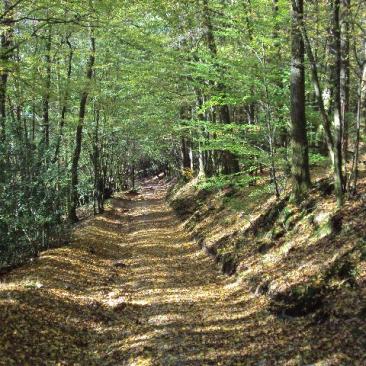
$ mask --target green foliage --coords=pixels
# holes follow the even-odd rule
[[[229,175],[218,175],[213,177],[202,179],[197,183],[197,188],[209,191],[214,191],[222,189],[228,187],[240,189],[239,188],[247,187],[250,183],[255,181],[257,177],[252,176],[245,174],[239,173],[241,174]]]
[[[325,156],[321,154],[315,152],[311,152],[309,155],[309,161],[310,165],[322,165],[323,163],[328,161],[328,157]]]
[[[285,0],[280,0],[275,4],[259,0],[236,2],[209,1],[206,8],[203,2],[152,1],[116,2],[112,0],[67,2],[16,1],[10,12],[6,11],[7,2],[1,3],[3,19],[12,18],[1,31],[3,37],[11,33],[10,45],[2,42],[0,58],[1,89],[5,94],[5,117],[1,118],[0,135],[5,135],[0,154],[0,197],[3,203],[0,208],[3,251],[15,245],[20,247],[47,246],[53,239],[53,233],[63,230],[70,199],[71,166],[75,152],[81,95],[87,91],[86,114],[82,128],[77,188],[78,206],[96,204],[97,196],[104,200],[104,193],[126,188],[134,179],[163,170],[180,175],[182,139],[188,141],[194,171],[182,173],[186,181],[199,174],[208,176],[198,184],[209,191],[226,187],[245,188],[260,181],[264,183],[250,193],[253,199],[272,190],[283,191],[289,171],[290,74],[291,58],[289,23],[291,19],[290,8]],[[319,68],[320,81],[327,86],[329,57],[323,45],[324,33],[328,38],[327,5],[307,3],[306,10],[318,16],[306,18],[312,44],[324,66]],[[311,165],[322,165],[326,160],[323,156],[324,136],[319,112],[314,104],[309,72],[306,81],[308,138],[311,149],[310,161]],[[92,36],[96,42],[95,63],[91,79],[86,75]],[[361,53],[362,32],[357,27],[353,30],[355,54]],[[228,156],[242,173],[224,176]],[[350,138],[354,137],[355,118],[352,107],[349,112]],[[351,99],[355,99],[357,92],[351,84]],[[360,15],[354,14],[355,23],[359,22]]]
[[[40,160],[38,156],[19,148],[14,150],[14,146],[4,146],[0,154],[0,159],[4,174],[0,183],[0,226],[2,235],[0,237],[0,267],[13,265],[21,262],[26,258],[37,256],[39,252],[67,238],[68,228],[62,217],[64,213],[64,197],[67,192],[67,182],[60,180],[58,174],[56,166],[47,166]],[[17,172],[15,177],[13,172]]]

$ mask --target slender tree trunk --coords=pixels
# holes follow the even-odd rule
[[[198,176],[201,177],[205,177],[205,176],[204,157],[201,146],[201,142],[198,142]]]
[[[268,136],[267,135],[268,141],[269,150],[270,166],[270,175],[271,183],[273,183],[275,190],[276,197],[279,198],[280,196],[280,190],[277,177],[277,171],[275,157],[275,141],[274,137],[275,135],[273,127],[271,113],[269,104],[269,94],[267,86],[266,89],[265,87],[267,100],[264,106],[265,112],[265,118]]]
[[[311,69],[312,82],[319,110],[322,118],[322,122],[325,134],[326,142],[330,158],[331,158],[332,164],[334,164],[334,144],[331,126],[331,122],[325,108],[324,103],[321,85],[318,74],[318,70],[317,61],[315,58],[309,38],[307,32],[304,22],[302,22],[301,31],[304,42],[306,53],[307,54]]]
[[[36,125],[36,106],[34,102],[32,104],[32,126],[31,139],[33,145],[35,143]]]
[[[52,73],[51,64],[51,59],[52,37],[52,28],[49,24],[47,38],[45,59],[46,65],[46,74],[45,87],[43,99],[43,120],[44,142],[46,147],[50,146],[49,145],[50,134],[49,113],[49,106],[51,86],[51,71]]]
[[[272,92],[276,105],[274,113],[276,121],[281,121],[286,120],[287,114],[285,106],[285,102],[282,95],[283,95],[284,85],[281,74],[279,74],[274,81],[275,87]],[[283,63],[282,51],[282,47],[281,40],[279,36],[280,28],[278,22],[280,7],[279,0],[272,0],[273,4],[273,15],[274,25],[272,34],[273,42],[276,50],[274,63],[277,65]],[[287,148],[289,140],[288,131],[286,128],[282,127],[283,128],[279,128],[278,137],[278,144]],[[301,32],[300,35],[301,38]]]
[[[132,188],[133,192],[135,189],[135,177],[136,179],[135,174],[135,164],[133,164],[131,168],[131,174]]]
[[[217,47],[214,35],[209,6],[209,0],[203,0],[203,24],[205,28],[206,42],[208,48],[210,52],[212,59],[215,61],[217,57]],[[221,153],[223,164],[223,174],[231,174],[236,173],[240,171],[239,162],[236,156],[231,152],[226,150]],[[219,113],[220,121],[225,124],[230,124],[231,122],[229,106],[226,104],[222,104],[219,109]],[[223,84],[219,83],[217,86],[217,91],[224,96],[225,88]],[[217,70],[218,68],[217,64],[216,66]]]
[[[86,106],[89,93],[89,85],[87,85],[81,95],[80,104],[78,125],[77,126],[75,140],[75,147],[72,160],[71,175],[71,192],[69,212],[69,218],[71,222],[77,222],[78,218],[76,212],[78,204],[78,168],[82,145],[83,127],[86,111]],[[90,52],[86,75],[88,81],[90,82],[92,79],[95,60],[95,40],[94,36],[91,36],[90,43]]]
[[[189,143],[187,138],[186,137],[182,137],[181,141],[182,157],[182,165],[183,169],[187,169],[191,170],[192,168],[192,161],[190,151]]]
[[[206,174],[205,169],[204,158],[204,154],[202,150],[202,144],[200,140],[201,138],[205,133],[204,128],[203,128],[198,131],[199,136],[198,137],[198,176],[203,178]],[[204,102],[204,98],[201,91],[197,89],[195,89],[196,98],[196,102],[197,118],[198,120],[203,121],[205,120],[205,116],[201,111],[202,106]]]
[[[190,142],[188,137],[186,136],[182,136],[181,140],[181,144],[182,164],[182,168],[192,170],[193,166],[192,157],[190,151]],[[189,118],[187,114],[186,108],[182,107],[180,113],[180,119],[185,120]]]
[[[69,38],[67,38],[66,42],[69,48],[68,62],[67,67],[67,79],[63,98],[62,99],[61,115],[59,129],[59,134],[57,139],[55,152],[54,156],[53,163],[57,162],[59,158],[61,143],[63,134],[63,130],[65,123],[66,115],[67,111],[67,107],[69,95],[69,87],[72,73],[72,69],[73,55],[74,51],[72,47],[72,45]]]
[[[239,162],[236,156],[231,152],[227,150],[226,150],[222,152],[223,162],[223,173],[226,174],[231,174],[236,173],[240,171]],[[228,105],[223,105],[220,109],[220,121],[225,124],[231,124],[230,113]]]
[[[95,206],[94,213],[103,213],[104,209],[103,204],[103,194],[104,196],[103,187],[103,180],[101,175],[100,162],[100,149],[99,134],[99,130],[100,112],[98,108],[94,107],[94,120],[95,124],[94,135],[93,154],[94,176],[94,198]]]
[[[362,123],[363,121],[366,127],[366,38],[363,41],[363,60],[360,66],[360,77],[358,95],[357,111],[356,128],[356,139],[355,143],[351,174],[348,185],[350,191],[354,194],[356,193],[359,174],[359,165],[360,143],[360,134]],[[350,186],[352,181],[352,187]]]
[[[306,192],[310,186],[310,175],[309,168],[308,147],[305,110],[305,82],[304,59],[304,45],[300,28],[303,17],[303,0],[292,0],[292,42],[291,89],[291,129],[292,165],[291,163],[293,194],[296,202],[301,202]]]
[[[337,203],[340,207],[343,203],[343,183],[342,160],[342,133],[341,110],[341,95],[340,91],[341,69],[341,46],[340,23],[340,0],[334,0],[333,9],[333,23],[332,32],[334,43],[333,49],[334,51],[334,82],[333,80],[334,88],[334,128],[335,132],[334,145],[334,169],[335,191]]]
[[[350,48],[350,28],[349,23],[351,0],[342,0],[341,7],[341,59],[340,82],[340,93],[341,115],[341,124],[343,133],[342,138],[342,147],[344,162],[345,162],[344,167],[345,174],[344,175],[345,180],[347,176],[347,163],[348,149],[349,127],[348,115],[349,111],[350,87],[350,62],[349,58]],[[344,185],[346,185],[346,181],[344,181]]]
[[[0,140],[4,141],[6,137],[6,108],[7,88],[7,84],[9,73],[9,68],[8,64],[11,57],[12,36],[13,32],[12,25],[13,25],[11,12],[8,11],[11,7],[11,0],[3,0],[3,9],[6,14],[4,18],[2,18],[1,23],[2,28],[1,39],[0,62],[2,66],[0,72]]]
[[[253,27],[251,18],[252,8],[251,0],[247,0],[243,2],[244,10],[245,14],[246,12],[245,21],[246,25],[246,29],[250,43],[253,39]],[[253,125],[255,124],[256,110],[256,103],[254,102],[249,102],[251,103],[246,106],[246,110],[248,118],[248,124]],[[250,90],[251,94],[255,96],[255,87],[251,85]],[[274,6],[275,12],[277,8],[278,10],[277,2],[278,4],[278,0],[274,0]]]

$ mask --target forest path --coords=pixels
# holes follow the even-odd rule
[[[141,195],[113,199],[111,207],[105,213],[80,225],[70,246],[47,251],[35,262],[12,272],[0,284],[0,365],[206,365],[256,364],[266,358],[264,348],[268,349],[259,325],[258,310],[254,305],[258,300],[234,286],[229,278],[220,273],[213,261],[193,243],[165,201],[166,188],[162,183],[151,187],[145,186]]]

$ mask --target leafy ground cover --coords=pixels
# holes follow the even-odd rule
[[[256,294],[246,283],[222,274],[214,263],[191,239],[165,201],[166,185],[145,186],[141,194],[116,197],[106,212],[79,225],[69,246],[44,252],[37,260],[2,277],[0,285],[0,365],[278,365],[364,365],[365,321],[357,316],[333,316],[321,322],[310,316],[296,317],[280,317],[271,310],[268,297]]]

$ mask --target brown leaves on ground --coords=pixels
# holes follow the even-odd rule
[[[164,201],[165,187],[156,185],[155,190],[144,190],[141,196],[114,199],[112,207],[105,215],[94,218],[77,230],[71,246],[45,252],[35,263],[16,270],[1,279],[0,288],[0,365],[264,365],[342,365],[363,364],[363,351],[360,346],[364,330],[347,327],[350,333],[340,332],[338,322],[314,323],[309,318],[279,319],[268,311],[268,302],[264,296],[257,296],[237,282],[219,273],[215,265],[190,239]]]

